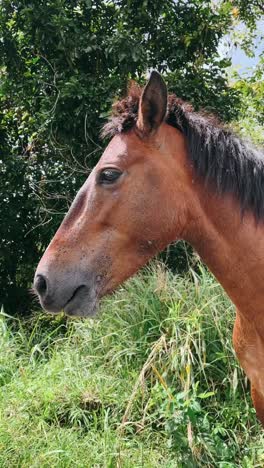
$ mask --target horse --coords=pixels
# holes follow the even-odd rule
[[[103,128],[103,137],[110,137],[110,141],[99,161],[77,194],[66,216],[40,261],[35,274],[34,285],[42,307],[49,312],[58,313],[63,309],[67,315],[90,316],[95,314],[98,302],[101,297],[117,288],[121,283],[139,270],[152,257],[172,242],[182,239],[190,243],[223,287],[237,309],[233,333],[233,344],[237,357],[251,384],[251,394],[258,418],[264,426],[264,156],[261,150],[244,141],[210,114],[195,112],[191,105],[168,93],[165,82],[158,72],[153,71],[144,89],[134,84],[126,97],[114,104],[112,116]]]

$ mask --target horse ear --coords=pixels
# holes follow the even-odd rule
[[[156,71],[152,71],[150,78],[144,89],[140,98],[138,115],[137,126],[144,135],[148,135],[156,130],[160,125],[164,119],[166,113],[167,107],[167,88],[165,83],[163,79],[160,74]]]

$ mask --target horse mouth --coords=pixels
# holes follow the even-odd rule
[[[77,287],[70,298],[66,303],[63,308],[64,310],[65,308],[70,302],[74,300],[80,291],[84,288],[86,288],[86,286],[84,285],[80,285],[82,286]]]
[[[86,285],[82,285],[77,287],[73,293],[64,306],[63,310],[67,316],[85,317],[94,316],[96,312],[97,308],[98,297],[96,293],[90,289]]]

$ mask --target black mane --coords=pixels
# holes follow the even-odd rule
[[[186,137],[188,145],[190,159],[196,171],[206,182],[215,187],[218,193],[233,193],[240,202],[242,212],[249,209],[253,212],[257,220],[264,219],[264,156],[263,151],[242,140],[229,129],[220,124],[216,117],[206,113],[195,112],[190,104],[186,103],[174,95],[170,95],[168,99],[168,108],[166,118],[166,122],[181,131]],[[139,100],[142,90],[134,84],[126,98],[114,104],[112,117],[102,130],[102,136],[110,136],[127,131],[135,126],[137,118]]]

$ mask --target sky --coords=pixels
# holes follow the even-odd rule
[[[248,57],[245,53],[240,46],[236,47],[231,43],[230,36],[226,36],[221,42],[219,47],[219,51],[220,55],[225,56],[231,57],[232,61],[232,68],[234,68],[239,72],[248,75],[252,74],[252,72],[258,62],[260,54],[263,53],[264,49],[263,30],[264,32],[264,21],[263,19],[258,22],[257,29],[257,36],[255,42],[255,49],[254,47],[255,57]],[[237,32],[245,27],[242,24],[237,27]]]

